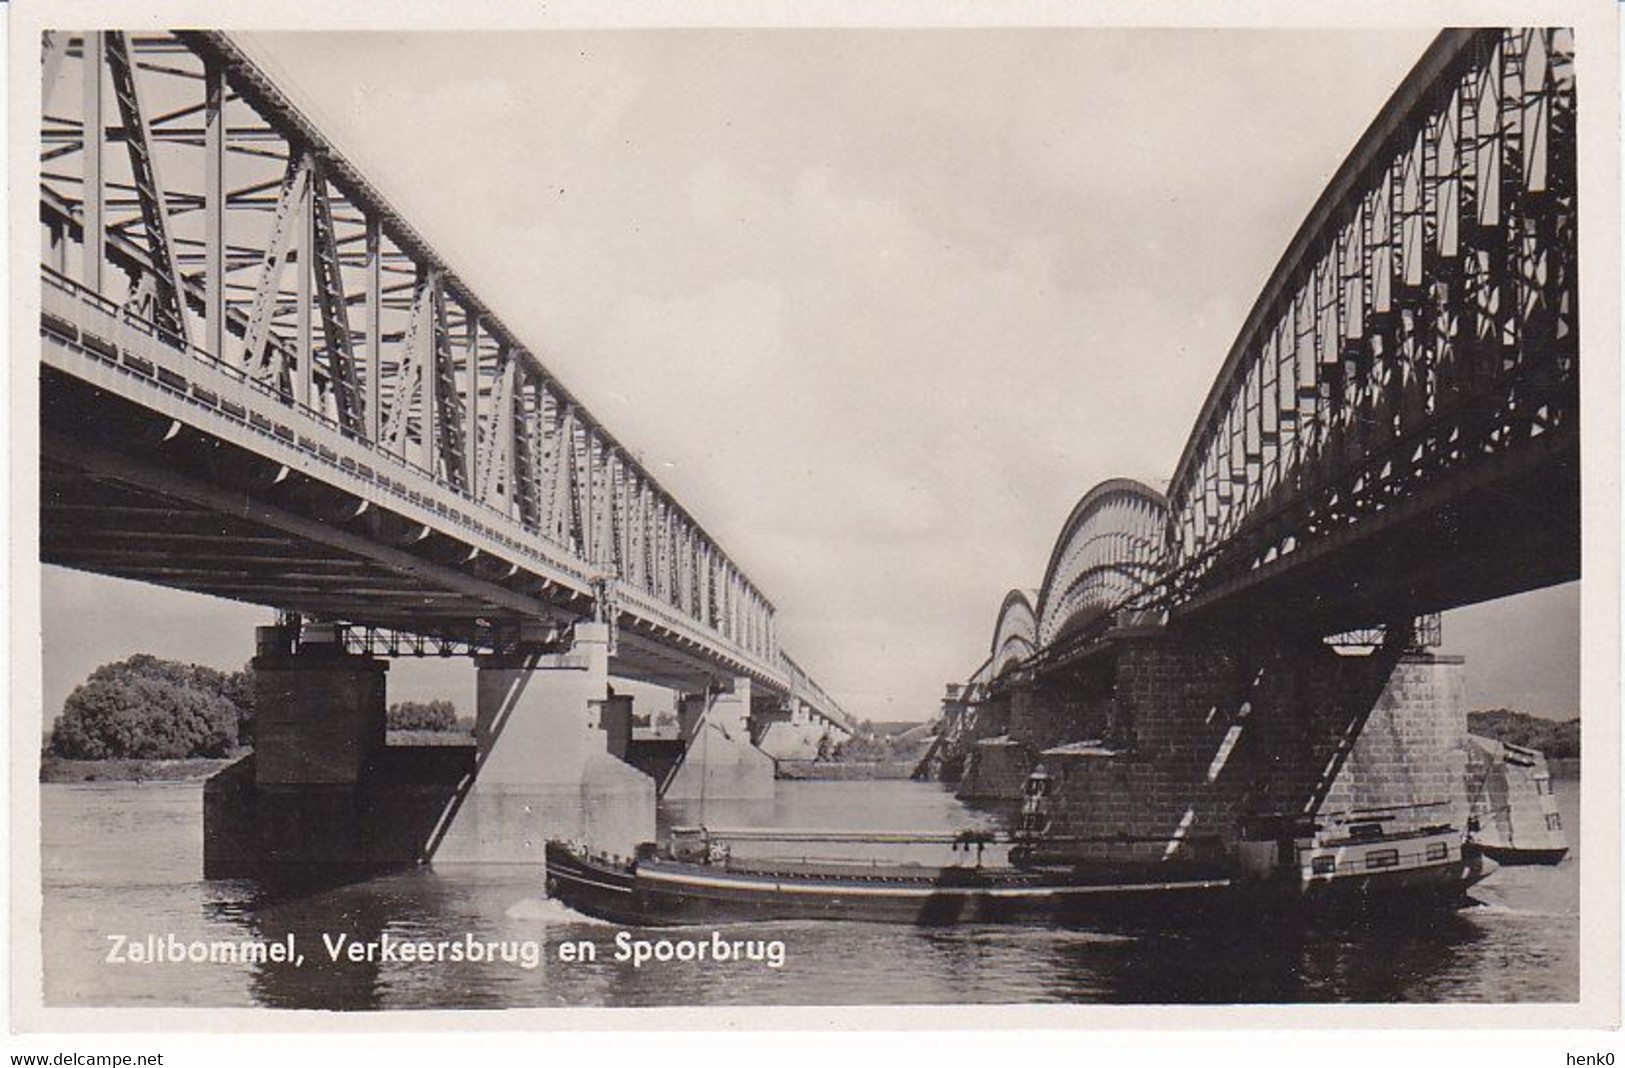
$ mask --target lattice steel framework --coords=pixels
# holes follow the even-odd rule
[[[1439,647],[1442,642],[1442,621],[1439,613],[1430,613],[1416,618],[1407,624],[1400,624],[1408,631],[1399,639],[1399,647],[1409,651],[1417,651]],[[1337,647],[1361,647],[1375,649],[1387,646],[1395,630],[1395,625],[1380,625],[1326,636],[1323,640],[1326,645]]]
[[[1031,658],[1038,648],[1037,619],[1031,596],[1025,590],[1015,589],[1008,593],[1001,605],[996,623],[987,670],[989,679],[997,678],[1012,666],[1021,664]]]
[[[1113,479],[1095,486],[1080,500],[1064,524],[1048,564],[1037,607],[1037,645],[1046,649],[1062,638],[1105,618],[1154,587],[1163,572],[1166,554],[1163,537],[1168,523],[1167,504],[1161,492],[1131,479]]]
[[[1578,352],[1575,87],[1572,31],[1561,29],[1447,31],[1394,96],[1312,211],[1255,304],[1202,409],[1169,488],[1169,600],[1175,604],[1216,583],[1275,561],[1364,522],[1453,475],[1487,465],[1543,436],[1575,435],[1578,417]]]
[[[40,209],[45,333],[136,373],[186,386],[185,366],[205,365],[228,376],[229,390],[191,388],[186,401],[276,436],[356,475],[544,557],[590,593],[608,619],[622,608],[734,649],[825,701],[829,696],[779,656],[774,607],[693,519],[433,251],[231,40],[219,32],[44,34]],[[336,432],[345,449],[325,447],[321,432]]]

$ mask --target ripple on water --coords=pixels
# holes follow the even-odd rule
[[[247,882],[201,879],[201,789],[100,785],[90,788],[45,786],[41,794],[46,1001],[53,1005],[257,1005],[289,1008],[350,1009],[631,1005],[1096,1002],[1123,1003],[1572,1001],[1578,991],[1578,863],[1497,872],[1473,891],[1485,904],[1436,923],[1354,932],[1271,928],[1267,938],[1237,932],[1117,933],[1038,927],[919,927],[810,921],[726,926],[724,938],[777,938],[787,945],[787,963],[778,970],[751,963],[714,967],[691,963],[636,969],[612,959],[616,927],[541,895],[540,873],[528,868],[411,870],[355,884],[289,892]],[[344,932],[354,938],[535,939],[548,948],[540,968],[328,963],[301,968],[111,969],[104,962],[107,933],[171,932],[183,938],[296,938],[319,953],[322,932]],[[967,808],[938,786],[913,782],[785,783],[769,806],[735,814],[719,803],[680,819],[766,826],[867,827],[883,812],[889,824],[948,830],[987,824],[988,815]],[[596,962],[570,966],[557,959],[556,947],[569,938],[599,945]],[[712,927],[696,925],[642,933],[639,937],[706,938]],[[1575,783],[1558,782],[1559,801],[1572,807]]]
[[[505,909],[504,914],[510,920],[541,924],[545,926],[574,925],[603,926],[614,926],[607,921],[578,911],[553,898],[543,897],[530,897],[514,902]]]

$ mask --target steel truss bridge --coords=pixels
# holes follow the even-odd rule
[[[1013,591],[1001,605],[989,658],[969,679],[975,693],[1010,671],[1046,673],[1085,657],[1112,628],[1140,623],[1225,627],[1257,623],[1367,641],[1427,614],[1580,577],[1578,258],[1574,41],[1569,29],[1449,30],[1437,38],[1357,143],[1290,242],[1226,355],[1165,492],[1130,480],[1111,480],[1088,491],[1064,526],[1038,592]]]
[[[739,675],[842,723],[841,708],[780,649],[773,604],[715,541],[231,40],[223,33],[45,33],[40,137],[42,558],[50,563],[273,607],[375,633],[419,636],[383,645],[463,652],[499,647],[516,634],[551,634],[581,618],[614,623],[616,674],[684,688]]]

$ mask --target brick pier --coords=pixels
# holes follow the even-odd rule
[[[1099,847],[1095,852],[1171,857],[1234,848],[1245,815],[1331,813],[1352,809],[1394,808],[1394,824],[1451,822],[1465,828],[1468,741],[1464,703],[1464,664],[1457,658],[1380,649],[1337,650],[1321,641],[1191,633],[1156,626],[1116,630],[1095,654],[1056,677],[1006,680],[966,719],[974,724],[959,743],[964,758],[959,797],[1014,801],[1027,774],[1040,764],[1053,779],[1052,834],[1138,837],[1148,841]]]

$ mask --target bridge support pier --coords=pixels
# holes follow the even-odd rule
[[[1037,763],[1036,752],[1031,746],[1008,735],[978,740],[969,748],[955,795],[959,800],[1005,802],[1020,800],[1022,786]]]
[[[1385,808],[1392,826],[1448,822],[1465,829],[1467,743],[1463,662],[1457,658],[1379,649],[1366,655],[1342,655],[1317,641],[1285,643],[1230,641],[1165,633],[1142,633],[1114,639],[1115,668],[1107,691],[1080,697],[1087,712],[1073,727],[1075,742],[1040,753],[1039,761],[1053,780],[1050,832],[1058,835],[1139,837],[1137,844],[1101,846],[1097,852],[1123,852],[1146,859],[1198,859],[1211,850],[1234,850],[1244,816],[1331,813]]]
[[[963,801],[1020,801],[1020,790],[1038,759],[1033,744],[1038,690],[1028,678],[1011,684],[982,704],[977,719],[977,739],[968,747],[964,764],[954,796]]]
[[[204,795],[204,869],[209,877],[310,872],[323,875],[413,860],[390,852],[394,837],[378,825],[395,817],[374,804],[367,785],[379,775],[385,740],[385,661],[347,654],[335,644],[313,643],[294,653],[288,627],[261,627],[258,632],[258,653],[253,662],[255,678],[255,752],[210,778]]]
[[[261,655],[254,660],[256,781],[262,785],[328,784],[352,786],[362,780],[375,754],[385,745],[386,660],[313,649],[289,656]]]
[[[1016,801],[1021,798],[1023,785],[1037,762],[1037,753],[1046,740],[1046,728],[1055,721],[1043,692],[1031,679],[1023,679],[1008,686],[983,704],[984,714],[978,716],[978,738],[969,746],[955,795],[962,800],[997,801]]]
[[[571,648],[482,661],[477,672],[477,746],[385,746],[385,662],[309,643],[309,635],[296,653],[285,628],[261,628],[261,655],[256,658],[256,752],[214,776],[204,788],[205,874],[210,877],[303,875],[341,877],[419,863],[540,863],[548,838],[574,838],[601,850],[630,854],[637,843],[655,838],[655,785],[652,779],[612,755],[603,716],[625,711],[608,693],[606,626],[578,623]]]
[[[674,801],[725,800],[771,800],[775,795],[775,761],[751,743],[749,723],[753,687],[749,678],[735,678],[730,690],[683,698],[683,719],[696,714],[700,717],[680,767],[676,771],[662,797]]]
[[[798,698],[791,697],[781,704],[767,711],[760,710],[752,717],[751,734],[758,748],[775,760],[806,761],[816,760],[822,752],[827,753],[837,742],[827,723],[817,716]]]
[[[478,663],[476,698],[477,766],[471,786],[452,807],[444,835],[430,856],[437,863],[540,863],[548,838],[570,838],[607,851],[630,855],[638,843],[655,839],[655,782],[610,752],[611,733],[628,700],[610,697],[608,686],[608,627],[603,624],[576,624],[573,643],[567,651],[482,658]]]

